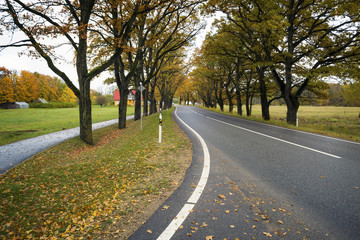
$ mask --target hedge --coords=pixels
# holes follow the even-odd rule
[[[53,102],[49,103],[30,103],[29,106],[31,108],[73,108],[77,106],[76,103],[62,102]]]

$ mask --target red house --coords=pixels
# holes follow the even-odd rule
[[[136,91],[134,90],[130,90],[128,96],[127,104],[133,106],[135,105],[135,95]],[[114,93],[114,103],[115,105],[119,105],[120,99],[120,94],[119,90],[116,90]]]

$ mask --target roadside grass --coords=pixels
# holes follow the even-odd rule
[[[79,126],[79,108],[30,108],[28,109],[0,109],[0,145],[3,145],[21,140],[46,134],[66,129],[77,127]],[[95,104],[92,108],[92,118],[94,123],[118,118],[118,106],[111,106],[101,107]],[[128,105],[128,115],[132,115],[134,112],[134,107]]]
[[[238,116],[235,108],[232,114],[228,112],[228,106],[225,107],[225,111],[221,112],[220,109],[209,109],[209,110],[221,113],[256,121],[294,129],[340,138],[348,140],[360,142],[360,120],[359,115],[360,111],[360,107],[346,107],[324,106],[300,106],[298,113],[299,119],[299,128],[286,123],[286,106],[270,106],[270,121],[264,121],[261,116],[261,105],[253,105],[252,112],[252,116],[248,117],[246,116],[246,112],[244,111],[242,116]]]
[[[191,161],[191,143],[172,118],[170,111],[163,111],[163,144],[158,144],[158,114],[152,115],[143,119],[143,131],[140,131],[140,122],[129,121],[126,129],[120,130],[113,126],[108,127],[94,131],[95,146],[90,146],[85,144],[77,137],[45,151],[37,155],[0,176],[0,239],[53,239],[112,239],[116,238],[125,239],[145,221],[179,185]]]

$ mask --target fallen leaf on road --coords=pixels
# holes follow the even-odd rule
[[[225,199],[226,198],[225,195],[221,194],[220,194],[217,196],[221,199]]]
[[[206,240],[213,240],[213,236],[206,236]]]
[[[225,213],[229,214],[230,212],[230,210],[225,210]]]
[[[256,225],[254,225],[253,224],[252,229],[255,229],[256,227]]]
[[[147,233],[152,234],[152,231],[151,230],[147,230]]]
[[[162,210],[165,210],[169,208],[169,206],[165,205],[162,207]]]
[[[230,228],[235,228],[235,226],[234,225],[230,225]]]
[[[263,232],[263,236],[264,235],[267,237],[272,237],[272,235],[271,234],[267,232]]]
[[[207,225],[204,221],[200,227],[207,227],[208,225],[208,223]]]
[[[279,225],[280,224],[282,224],[284,223],[280,220],[278,220]]]

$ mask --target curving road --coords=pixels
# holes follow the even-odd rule
[[[194,149],[193,162],[189,169],[184,182],[176,192],[164,203],[167,207],[162,207],[129,239],[207,239],[269,239],[359,239],[360,233],[360,144],[342,140],[249,121],[223,115],[192,107],[177,106],[175,118],[192,140]],[[200,191],[195,202],[192,197],[205,181],[204,189]],[[204,147],[204,143],[208,150],[210,163],[207,167]],[[210,175],[204,177],[206,170]]]

